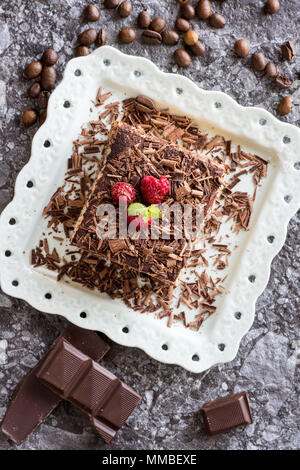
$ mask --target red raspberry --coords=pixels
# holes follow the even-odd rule
[[[145,176],[141,182],[141,191],[145,200],[151,204],[159,204],[165,197],[169,190],[169,182],[166,177],[162,177],[158,179],[152,176]]]
[[[129,205],[127,213],[127,218],[128,224],[131,224],[134,220],[134,222],[131,226],[136,228],[136,230],[145,229],[149,225],[151,225],[152,220],[151,218],[147,207],[140,203],[134,203]]]
[[[153,219],[149,218],[148,221],[145,221],[142,215],[138,215],[136,216],[127,216],[128,224],[131,224],[134,220],[134,224],[130,226],[137,228],[135,229],[137,230],[141,230],[146,229],[147,226],[151,225]]]
[[[127,205],[131,203],[135,200],[136,195],[135,190],[132,185],[129,184],[125,182],[117,182],[113,187],[111,191],[112,197],[115,204],[119,204],[119,199],[122,198],[122,201],[126,203]]]

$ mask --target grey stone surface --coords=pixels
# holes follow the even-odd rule
[[[299,367],[297,370],[297,351],[300,347],[299,326],[299,213],[290,221],[286,244],[273,262],[269,284],[257,302],[255,322],[251,330],[243,339],[236,359],[228,364],[216,366],[200,375],[191,374],[180,368],[158,363],[139,351],[114,344],[103,364],[135,388],[144,397],[140,407],[130,418],[111,445],[105,445],[75,409],[67,404],[62,404],[20,448],[25,449],[299,449]],[[282,0],[281,12],[272,16],[263,15],[261,8],[264,2],[255,0],[234,0],[222,2],[212,0],[214,10],[224,14],[228,25],[222,30],[214,30],[198,20],[193,21],[193,25],[206,45],[207,53],[201,58],[194,59],[189,69],[179,71],[204,88],[225,91],[244,105],[264,107],[275,114],[279,99],[289,93],[277,89],[263,74],[253,73],[249,66],[249,59],[237,59],[232,52],[234,40],[245,36],[250,41],[252,50],[263,50],[269,59],[276,62],[280,71],[288,73],[293,83],[291,89],[296,105],[284,121],[299,125],[300,83],[299,78],[299,0]],[[59,52],[58,75],[59,81],[66,62],[72,57],[76,36],[84,27],[81,16],[83,8],[88,2],[81,0],[0,0],[0,212],[12,197],[15,178],[30,156],[30,142],[36,128],[25,130],[20,123],[20,113],[32,103],[26,95],[27,84],[22,78],[22,70],[26,63],[40,56],[45,47],[53,47]],[[15,385],[45,352],[64,326],[64,320],[58,316],[48,316],[35,310],[22,301],[0,294],[0,420],[4,413]],[[107,25],[108,31],[108,42],[126,52],[151,58],[163,71],[178,71],[172,59],[173,48],[143,46],[139,39],[131,46],[118,45],[116,37],[121,25],[135,25],[137,13],[145,6],[153,16],[160,14],[168,20],[168,26],[172,27],[179,7],[175,0],[134,1],[134,11],[128,19],[121,20],[114,11],[103,10],[97,26]],[[254,417],[254,425],[211,439],[203,431],[199,410],[205,401],[243,389],[248,389]],[[287,39],[293,39],[298,48],[298,58],[292,62],[283,62],[280,57],[280,44]],[[12,445],[0,434],[0,449],[14,449]]]

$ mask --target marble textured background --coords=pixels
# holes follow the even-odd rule
[[[291,220],[285,245],[273,262],[269,284],[257,302],[255,322],[251,330],[242,341],[238,355],[233,362],[215,367],[200,375],[191,374],[179,368],[158,363],[140,351],[115,345],[102,363],[138,391],[144,397],[140,407],[130,418],[111,445],[106,445],[96,435],[81,415],[70,405],[63,403],[31,437],[22,445],[23,449],[299,449],[300,437],[297,422],[299,415],[299,370],[296,359],[300,348],[299,325],[299,213]],[[249,66],[249,59],[237,59],[232,52],[234,40],[245,36],[250,42],[252,51],[263,50],[269,59],[276,62],[280,71],[288,73],[293,83],[290,92],[293,96],[295,105],[291,114],[281,119],[299,126],[300,83],[299,0],[282,0],[282,8],[277,15],[267,16],[262,13],[263,0],[212,0],[213,10],[224,14],[228,22],[224,30],[214,30],[196,19],[193,24],[207,48],[206,56],[194,59],[190,68],[179,72],[188,76],[203,88],[225,91],[243,105],[264,107],[276,115],[277,104],[287,92],[275,88],[269,79],[262,74],[254,73]],[[89,2],[82,0],[0,0],[0,212],[13,196],[13,186],[17,173],[29,159],[31,139],[36,128],[25,130],[19,122],[22,111],[33,104],[26,95],[27,84],[22,78],[22,70],[26,63],[39,57],[45,48],[53,47],[60,53],[57,68],[59,81],[66,63],[72,57],[76,36],[85,27],[81,16],[83,7]],[[63,327],[65,321],[60,317],[48,316],[38,312],[22,301],[8,297],[0,291],[0,420],[4,413],[15,385],[46,351]],[[126,52],[151,58],[162,70],[176,72],[177,68],[172,59],[172,48],[143,46],[139,39],[129,47],[117,43],[117,33],[123,26],[135,25],[137,13],[146,7],[153,16],[162,15],[172,28],[178,9],[176,0],[133,0],[134,10],[129,18],[121,20],[114,11],[104,10],[96,27],[106,26],[108,30],[108,43]],[[233,431],[213,439],[207,437],[203,431],[199,410],[204,402],[241,389],[248,390],[255,423],[246,428]],[[280,44],[289,38],[298,46],[298,58],[292,62],[283,62],[280,57]],[[4,436],[0,434],[0,449],[14,449]]]

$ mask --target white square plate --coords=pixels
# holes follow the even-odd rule
[[[23,299],[41,311],[65,316],[68,320],[82,327],[101,331],[120,344],[141,348],[152,357],[162,362],[177,364],[193,372],[200,372],[217,363],[230,361],[235,357],[241,339],[253,323],[256,300],[267,284],[272,259],[283,245],[289,220],[300,206],[300,175],[299,169],[300,129],[279,121],[263,109],[242,107],[227,95],[219,92],[201,90],[188,79],[179,75],[162,73],[147,59],[125,55],[113,48],[106,46],[98,49],[89,56],[72,59],[67,65],[63,80],[51,96],[48,107],[48,118],[33,138],[31,159],[17,177],[14,200],[3,211],[0,221],[0,263],[1,287],[7,294]],[[78,137],[80,127],[91,119],[90,107],[100,86],[113,92],[113,98],[118,100],[142,94],[149,96],[161,107],[176,113],[190,116],[203,129],[212,134],[219,134],[241,145],[245,150],[259,155],[269,161],[268,175],[258,193],[248,231],[238,235],[238,248],[231,257],[226,285],[229,292],[218,300],[216,313],[206,320],[198,332],[192,331],[179,324],[168,328],[165,319],[159,320],[151,314],[141,314],[130,309],[120,300],[113,300],[106,295],[89,291],[75,284],[57,281],[54,273],[41,269],[34,269],[30,264],[30,251],[37,243],[46,224],[42,217],[43,209],[56,189],[63,181],[67,159],[72,154],[72,141]],[[72,105],[68,108],[63,107],[66,100]],[[79,316],[82,311],[87,313],[86,319]],[[249,276],[255,276],[255,282],[249,282]],[[51,292],[51,299],[45,298],[45,294]],[[129,329],[128,333],[123,332],[124,325]],[[167,344],[168,350],[162,349],[162,344]],[[49,147],[44,146],[45,141],[51,142]],[[10,225],[11,219],[15,219],[16,224]]]

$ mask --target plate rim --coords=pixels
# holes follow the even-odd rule
[[[26,165],[22,168],[16,179],[13,198],[3,211],[0,218],[0,281],[3,292],[24,300],[37,309],[46,313],[57,313],[57,307],[48,307],[47,302],[34,298],[29,289],[21,288],[15,289],[6,279],[7,272],[6,267],[12,261],[3,254],[12,238],[7,226],[10,211],[16,207],[21,195],[21,190],[35,162],[38,157],[36,153],[51,122],[57,103],[61,101],[62,91],[70,77],[70,73],[81,66],[87,68],[89,63],[93,65],[108,54],[114,60],[131,64],[137,69],[142,67],[159,77],[159,81],[165,82],[170,81],[182,84],[180,89],[189,89],[202,97],[209,96],[229,107],[236,109],[241,113],[250,116],[256,115],[261,119],[265,119],[270,127],[280,130],[281,135],[288,134],[292,136],[292,145],[288,148],[294,156],[292,163],[297,163],[300,159],[297,149],[297,144],[300,149],[300,129],[289,123],[282,122],[266,110],[258,107],[241,106],[231,96],[219,91],[200,89],[191,79],[178,74],[162,72],[154,63],[144,57],[134,56],[129,56],[110,46],[104,46],[97,49],[89,56],[71,59],[66,66],[62,81],[56,88],[50,98],[48,106],[48,115],[46,121],[35,134],[32,141],[30,158]],[[296,188],[296,179],[300,174],[291,169],[290,161],[286,158],[281,158],[278,153],[279,160],[283,165],[282,171],[285,175],[284,182],[290,182],[294,192],[291,204],[286,204],[285,211],[281,211],[281,227],[275,243],[269,251],[266,264],[260,280],[255,285],[251,295],[252,302],[248,310],[252,312],[248,319],[240,328],[238,336],[234,339],[235,343],[224,354],[216,353],[214,359],[206,364],[202,362],[193,363],[172,357],[164,352],[151,350],[148,346],[130,335],[115,334],[107,328],[102,325],[101,330],[95,327],[95,323],[88,318],[83,319],[78,316],[74,316],[63,308],[59,308],[59,314],[81,327],[89,329],[98,329],[120,344],[141,349],[151,357],[161,362],[180,366],[191,372],[199,373],[216,364],[228,362],[235,358],[240,342],[253,323],[255,316],[255,304],[258,297],[265,288],[268,282],[272,260],[282,247],[285,241],[289,221],[300,207],[300,188]],[[63,285],[56,288],[63,291],[68,289]]]

